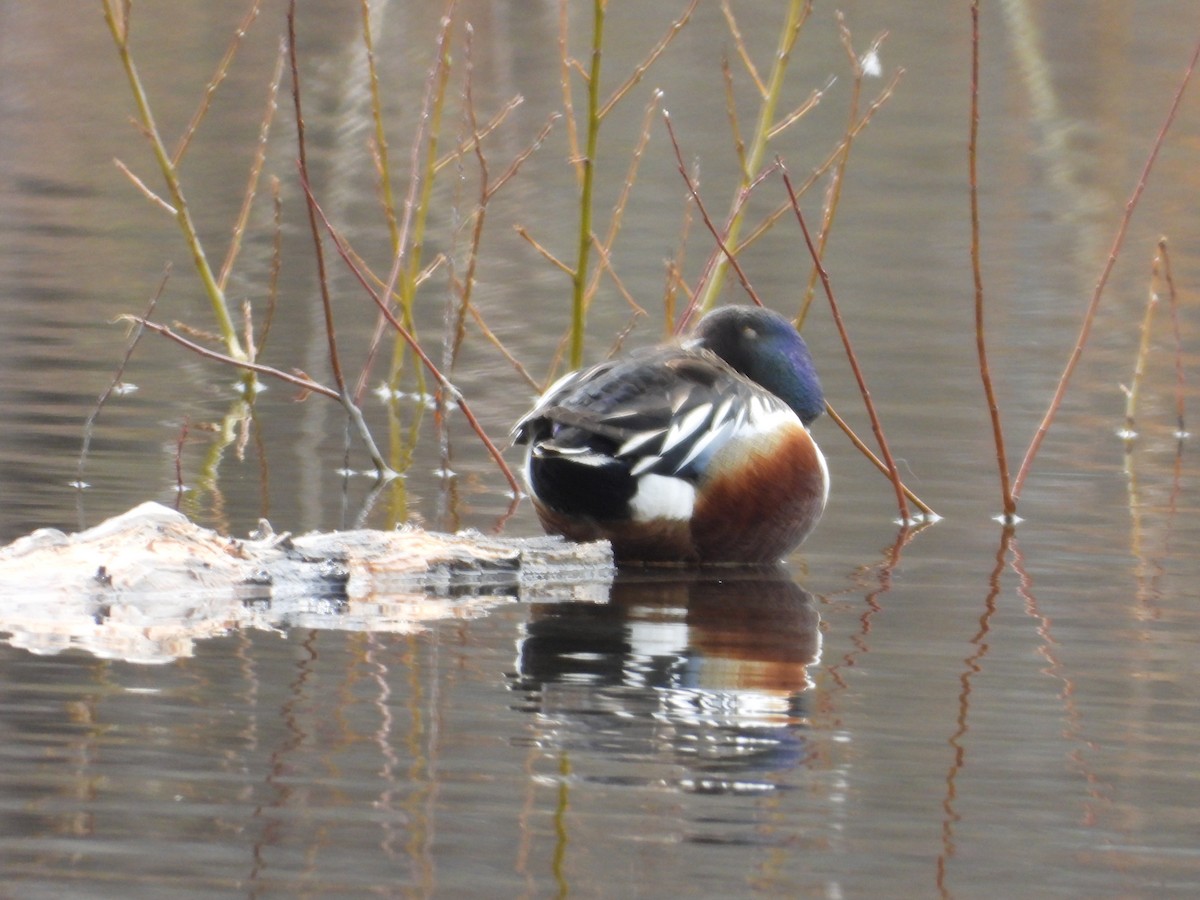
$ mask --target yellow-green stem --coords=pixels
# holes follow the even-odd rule
[[[1159,278],[1159,267],[1162,259],[1161,251],[1155,255],[1152,268],[1148,299],[1141,324],[1139,346],[1130,383],[1126,389],[1125,432],[1124,436],[1128,441],[1136,435],[1135,424],[1138,399],[1148,356],[1151,348],[1151,327],[1154,315],[1159,302],[1158,284]]]
[[[594,15],[591,65],[588,76],[588,106],[587,137],[584,157],[581,161],[582,170],[580,204],[580,220],[578,240],[578,254],[573,276],[572,322],[570,349],[570,364],[572,369],[582,366],[583,356],[588,274],[591,249],[592,214],[594,175],[600,120],[599,112],[600,100],[599,89],[604,19],[606,0],[593,0]]]
[[[210,301],[229,356],[243,361],[246,357],[228,309],[225,297],[209,264],[195,227],[174,165],[159,132],[129,48],[127,22],[123,30],[117,19],[111,0],[104,0],[105,17],[129,81],[143,129],[149,140],[167,186],[177,221],[192,254],[194,264]]]
[[[739,188],[744,189],[757,175],[765,157],[791,53],[802,25],[811,9],[811,0],[790,0],[785,28],[781,32],[779,45],[760,110]],[[721,292],[728,269],[728,260],[723,255],[717,262],[698,303],[700,311],[709,311]],[[737,211],[732,217],[725,240],[726,247],[737,247],[745,211]]]
[[[368,0],[362,0],[363,37],[366,54],[372,110],[375,129],[375,142],[378,158],[380,185],[382,203],[391,241],[393,255],[400,251],[400,236],[392,182],[390,172],[389,151],[386,133],[383,122],[381,96],[380,98],[378,72],[376,67],[371,20],[371,8]]]

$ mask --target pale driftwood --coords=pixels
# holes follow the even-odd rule
[[[412,631],[431,619],[476,616],[499,604],[547,592],[584,599],[605,599],[613,573],[611,553],[606,543],[574,544],[555,538],[495,538],[476,533],[442,534],[409,528],[389,532],[360,530],[292,536],[273,534],[265,523],[261,534],[242,540],[222,536],[157,503],[146,503],[86,531],[70,535],[51,529],[39,530],[0,549],[0,631],[9,633],[8,642],[44,654],[75,647],[105,657],[159,663],[192,653],[194,641],[241,627],[300,627],[371,631]]]

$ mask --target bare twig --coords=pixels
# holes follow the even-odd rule
[[[1185,382],[1182,339],[1179,320],[1179,299],[1171,268],[1167,239],[1160,236],[1152,266],[1147,304],[1141,326],[1139,348],[1130,385],[1124,388],[1127,398],[1125,428],[1121,434],[1128,440],[1136,437],[1135,422],[1135,411],[1151,343],[1151,321],[1165,289],[1167,297],[1174,345],[1176,436],[1181,439],[1187,436],[1185,425]]]
[[[119,159],[114,158],[113,163],[149,201],[173,216],[177,215],[179,211],[155,192]]]
[[[1179,300],[1170,262],[1166,237],[1161,237],[1158,244],[1158,250],[1163,262],[1162,272],[1167,287],[1175,348],[1177,438],[1188,437],[1185,425],[1185,381],[1183,355],[1183,345],[1179,317]]]
[[[230,245],[228,249],[217,280],[222,292],[226,289],[229,277],[239,252],[262,170],[265,163],[269,135],[277,105],[277,93],[282,76],[286,47],[281,43],[269,89],[265,111],[260,126],[258,142],[243,198],[243,202],[233,229]]]
[[[971,259],[974,285],[976,342],[980,375],[991,421],[1002,497],[1004,523],[1013,524],[1016,516],[1016,498],[1011,484],[1000,412],[991,377],[986,348],[984,309],[984,290],[981,261],[981,242],[977,170],[979,115],[979,64],[980,52],[979,1],[974,0],[971,7],[972,31],[971,86],[968,162],[971,227]]]
[[[770,128],[767,134],[768,140],[773,139],[785,131],[819,104],[833,82],[829,82],[825,87],[813,90],[807,99],[776,124]]]
[[[245,35],[259,14],[260,0],[251,0],[250,6],[235,32],[212,77],[209,81],[199,105],[180,138],[172,155],[171,160],[173,166],[179,165],[209,108],[217,90],[225,79]]]
[[[409,178],[409,192],[405,199],[400,241],[400,253],[408,252],[407,260],[397,257],[393,270],[389,275],[385,297],[390,297],[397,284],[398,270],[394,267],[402,261],[406,262],[410,273],[415,273],[420,267],[420,253],[423,246],[425,220],[433,187],[433,173],[436,165],[441,119],[450,71],[450,43],[456,0],[446,1],[436,44],[435,61],[429,72],[423,97],[419,127],[412,143]],[[420,163],[424,145],[426,163],[423,171]],[[405,310],[405,318],[411,318],[411,307]],[[411,304],[411,295],[406,302],[402,286],[402,301]]]
[[[490,167],[483,150],[484,138],[477,119],[472,87],[473,81],[473,61],[471,53],[471,38],[473,31],[468,24],[465,59],[466,69],[464,92],[464,107],[472,137],[463,144],[472,147],[476,157],[480,174],[479,199],[475,212],[464,277],[461,280],[459,307],[455,322],[454,335],[448,367],[452,372],[465,332],[465,322],[468,314],[482,325],[482,319],[475,310],[472,301],[480,249],[488,204],[498,191],[517,175],[521,167],[544,142],[560,116],[556,113],[551,114],[532,142],[516,155],[502,174],[493,179],[490,174]],[[506,358],[515,363],[515,358],[500,343],[494,334],[483,325],[485,332]],[[518,371],[528,377],[523,367],[517,363]]]
[[[413,305],[421,263],[425,222],[434,176],[441,118],[450,69],[449,44],[457,0],[446,0],[437,38],[433,64],[428,72],[416,132],[411,140],[408,185],[398,236],[393,244],[393,257],[383,296],[391,299],[398,288],[401,315],[409,331],[413,330]],[[365,390],[377,349],[386,327],[386,318],[381,316],[378,320],[353,393],[357,403]],[[405,344],[400,341],[394,348],[389,384],[393,387],[402,369]],[[424,372],[419,367],[416,371],[418,392],[424,392]],[[422,164],[422,148],[426,151],[424,170]]]
[[[473,91],[474,71],[473,44],[473,27],[467,23],[464,54],[465,70],[463,93],[463,104],[468,127],[473,138],[470,142],[476,158],[479,175],[479,198],[474,214],[474,221],[467,253],[465,273],[460,283],[458,308],[455,317],[452,340],[443,359],[443,364],[449,372],[453,372],[465,333],[467,317],[474,288],[480,247],[486,218],[488,203],[491,197],[490,170],[480,136]]]
[[[837,212],[853,142],[852,132],[857,121],[862,84],[866,71],[854,49],[850,32],[843,15],[839,10],[837,17],[842,42],[853,72],[848,123],[826,195],[821,224],[817,239],[818,257],[823,260]],[[810,275],[807,287],[796,319],[798,327],[802,328],[815,293],[815,288],[818,274],[815,267]],[[876,38],[865,57],[875,58],[879,47],[886,37],[886,33]]]
[[[683,272],[687,251],[687,245],[693,219],[694,204],[689,195],[683,209],[676,252],[667,263],[662,316],[662,332],[664,337],[673,333],[675,323],[677,319],[676,310],[676,295],[682,289],[689,305],[693,302],[694,292],[690,290],[684,279]],[[698,167],[692,176],[693,183],[699,184]]]
[[[208,331],[175,319],[171,326],[179,333],[199,342],[214,345],[220,345],[220,340],[218,335]]]
[[[833,293],[828,274],[822,264],[809,231],[787,172],[781,165],[784,184],[787,189],[792,206],[814,264],[817,268],[830,306],[833,319],[846,351],[847,357],[856,380],[881,453],[896,493],[901,522],[909,522],[910,516],[901,478],[887,443],[882,427],[863,374],[859,365]]]
[[[242,303],[242,315],[243,323],[242,327],[247,357],[250,361],[255,361],[257,356],[257,347],[255,340],[252,311],[251,303],[247,300]]]
[[[904,69],[898,69],[887,86],[883,89],[856,124],[843,137],[827,156],[796,189],[797,196],[803,196],[807,190],[829,171],[839,159],[847,142],[853,140],[869,123],[879,109],[890,99],[904,74]],[[750,246],[764,234],[782,217],[790,211],[790,203],[786,200],[780,204],[753,229],[748,236],[737,245],[735,252],[739,254]]]
[[[614,205],[608,228],[603,241],[593,235],[596,247],[602,258],[602,264],[596,270],[587,288],[585,303],[589,306],[597,290],[602,272],[606,270],[612,275],[614,282],[618,280],[611,263],[612,248],[620,231],[624,214],[651,134],[653,116],[662,99],[662,91],[655,90],[645,107],[639,135],[630,158],[630,163],[617,200]],[[640,309],[639,305],[626,295],[634,307]]]
[[[213,361],[277,379],[301,388],[307,393],[315,393],[337,400],[341,400],[338,391],[314,381],[305,375],[289,373],[271,366],[251,362],[216,351],[188,339],[179,334],[168,326],[153,322],[139,316],[123,316],[123,318],[161,335],[200,356]]]
[[[523,165],[543,144],[555,125],[561,118],[560,113],[551,113],[532,141],[513,158],[506,169],[492,181],[489,193],[489,198],[493,196],[518,174]]]
[[[725,93],[726,111],[734,144],[734,149],[743,179],[748,178],[745,141],[743,136],[737,111],[733,77],[728,58],[722,56],[722,71]],[[723,9],[728,5],[723,3]]]
[[[391,174],[387,136],[383,122],[382,107],[372,30],[372,7],[369,0],[362,0],[360,7],[363,31],[363,43],[365,49],[374,132],[374,155],[376,160],[382,206],[394,254],[399,253],[400,231],[397,219]]]
[[[281,185],[278,177],[272,176],[270,183],[272,196],[273,228],[272,254],[267,293],[267,305],[257,340],[257,344],[260,350],[265,348],[278,304],[279,279],[282,267],[282,243],[283,239]]]
[[[1108,258],[1098,280],[1083,319],[1080,332],[1049,406],[1027,450],[1013,485],[1012,493],[1014,500],[1019,497],[1035,457],[1062,403],[1071,376],[1081,357],[1092,327],[1103,291],[1114,267],[1134,212],[1145,189],[1148,179],[1200,59],[1200,41],[1198,41],[1178,86],[1167,114],[1154,142],[1119,223]]]
[[[676,297],[677,293],[682,291],[685,299],[685,306],[693,302],[694,294],[686,282],[682,270],[682,255],[667,261],[666,268],[666,281],[662,314],[662,333],[665,338],[675,333],[676,312],[677,308]]]
[[[394,288],[399,285],[403,321],[409,331],[413,331],[413,303],[415,299],[415,280],[421,268],[427,217],[430,211],[443,112],[451,68],[450,43],[456,0],[447,0],[438,39],[436,61],[430,72],[422,113],[423,134],[420,130],[413,146],[410,192],[406,199],[404,216],[397,261],[407,252],[405,276],[398,282],[396,268],[389,275],[389,286],[383,297],[390,297]],[[423,168],[418,168],[422,138],[426,144]],[[392,366],[399,368],[401,358],[398,353]]]
[[[340,395],[345,399],[347,406],[351,405],[340,363],[333,312],[320,229],[315,208],[315,201],[310,198],[307,209],[314,250],[314,255],[324,316],[329,364]],[[295,23],[296,9],[296,0],[290,0],[287,17],[289,63],[291,72],[293,102],[295,114],[297,138],[297,165],[301,181],[309,183],[304,119],[302,105]]]
[[[207,294],[224,341],[231,357],[242,357],[243,353],[224,293],[217,282],[208,261],[183,193],[177,170],[157,128],[152,111],[133,58],[129,43],[131,4],[123,1],[118,9],[115,0],[103,0],[104,14],[128,80],[138,112],[139,127],[149,142],[167,187],[174,215],[192,255],[195,267]]]
[[[747,72],[754,84],[761,99],[765,100],[769,90],[761,77],[748,50],[728,0],[721,0],[721,10],[725,18],[739,56]]]
[[[572,91],[572,71],[580,71],[586,81],[587,75],[570,54],[568,38],[569,32],[568,0],[559,0],[559,26],[558,43],[560,66],[560,83],[563,95],[563,113],[566,124],[569,158],[575,164],[577,175],[582,176],[578,166],[581,154],[579,148],[578,132],[575,115]]]
[[[452,384],[425,352],[415,337],[391,311],[386,294],[375,290],[366,275],[356,264],[344,241],[328,219],[312,194],[307,182],[301,183],[315,212],[320,218],[344,262],[391,326],[404,341],[438,383],[443,391],[454,401],[499,468],[514,492],[520,492],[520,485],[504,460],[499,450],[484,431],[461,392]]]
[[[185,416],[180,428],[176,441],[174,459],[174,464],[176,480],[176,490],[175,509],[179,511],[186,488],[183,478],[183,467],[182,462],[183,452],[190,430],[190,420]]]
[[[337,388],[336,396],[365,446],[380,479],[389,478],[394,474],[376,445],[360,409],[348,391],[340,362],[330,293],[315,199],[309,190],[305,133],[301,96],[295,24],[296,1],[290,0],[287,14],[289,53],[297,134],[297,167],[300,178],[305,187],[308,215],[312,236],[325,324],[329,361]]]
[[[104,406],[121,383],[126,368],[144,332],[144,328],[139,325],[135,330],[124,355],[108,385],[98,398],[95,405],[84,422],[82,444],[78,462],[76,480],[73,486],[79,489],[86,487],[83,478],[84,469],[89,451],[95,424]],[[143,317],[148,318],[153,312],[164,291],[170,276],[171,268],[168,264],[152,297],[149,302]]]
[[[743,186],[762,168],[769,141],[769,134],[776,118],[776,111],[782,92],[786,74],[795,43],[812,9],[812,0],[789,0],[785,21],[780,33],[779,41],[770,75],[766,81],[758,117],[743,173]],[[718,260],[711,276],[706,280],[698,301],[699,308],[703,311],[710,309],[723,289],[728,260],[734,258],[727,254]],[[743,219],[741,213],[730,216],[725,242],[734,248],[738,245]]]
[[[677,324],[676,331],[683,332],[698,308],[698,304],[717,268],[719,263],[725,263],[727,239],[732,224],[742,213],[752,194],[778,167],[778,163],[773,163],[744,184],[736,195],[717,244],[706,260],[704,267],[694,289],[689,294],[689,302]],[[693,176],[693,186],[698,194],[697,182]],[[731,252],[735,258],[739,255],[736,249]],[[712,231],[711,219],[707,224]],[[691,202],[696,202],[689,196]]]
[[[477,133],[469,136],[453,149],[442,156],[433,167],[434,174],[440,173],[443,168],[475,150],[476,142],[485,139],[501,125],[513,111],[524,103],[524,98],[519,95],[512,98],[486,123],[478,129]],[[553,113],[551,118],[556,120],[562,116],[558,113]]]
[[[626,80],[599,109],[600,119],[606,118],[612,108],[632,90],[644,77],[649,70],[661,56],[690,19],[698,5],[699,0],[690,0],[689,4],[681,16],[671,23],[666,34],[660,39]]]
[[[826,412],[834,423],[839,427],[855,447],[884,475],[891,478],[887,464],[880,459],[855,432],[849,424],[827,400],[826,407]],[[928,520],[932,521],[939,518],[938,514],[907,486],[901,483],[905,497],[921,510]]]
[[[595,248],[599,257],[600,263],[597,269],[597,274],[607,272],[618,291],[634,312],[635,316],[643,316],[647,312],[634,298],[612,266],[611,256],[607,247],[602,244],[599,239],[594,236]]]
[[[515,225],[514,229],[520,237],[526,241],[537,252],[545,259],[561,271],[569,276],[573,275],[573,271],[569,265],[559,259],[547,248],[532,237],[524,226],[519,225]]]
[[[690,196],[728,264],[733,267],[743,287],[753,302],[759,306],[763,305],[736,257],[729,249],[727,236],[718,231],[706,209],[684,161],[681,149],[673,128],[669,112],[664,110],[663,117],[677,161],[677,168],[684,181]],[[748,186],[740,193],[744,195],[748,190]],[[735,202],[735,208],[740,208],[740,202]],[[739,200],[744,203],[744,196],[739,196]],[[684,321],[689,317],[685,312]],[[754,181],[761,182],[761,177]]]
[[[487,324],[480,313],[476,305],[472,304],[469,311],[477,326],[483,335],[512,366],[519,376],[532,388],[540,391],[540,385],[517,358],[508,350]]]
[[[1162,263],[1161,251],[1164,245],[1161,241],[1153,259],[1147,293],[1147,300],[1139,331],[1139,344],[1129,385],[1121,385],[1126,397],[1124,428],[1118,434],[1127,441],[1127,447],[1131,447],[1133,439],[1137,437],[1136,424],[1136,411],[1147,360],[1150,350],[1153,317],[1159,304],[1160,267]]]

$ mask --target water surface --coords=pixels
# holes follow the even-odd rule
[[[828,896],[1192,897],[1200,888],[1196,774],[1198,521],[1194,447],[1175,438],[1173,335],[1160,308],[1134,444],[1118,439],[1156,241],[1169,237],[1188,376],[1195,370],[1200,259],[1194,245],[1200,100],[1189,92],[1134,220],[1074,383],[1025,489],[1016,534],[1002,532],[991,434],[975,362],[966,178],[970,35],[968,10],[862,2],[842,7],[860,51],[884,30],[883,78],[864,82],[864,107],[903,66],[899,88],[855,143],[826,263],[889,436],[912,486],[945,518],[922,531],[899,531],[890,488],[826,420],[816,426],[834,481],[823,524],[777,574],[625,574],[563,594],[442,599],[407,617],[414,599],[382,595],[368,612],[321,600],[252,628],[156,646],[157,665],[76,648],[78,633],[34,639],[15,621],[2,648],[0,869],[13,896]],[[211,317],[174,224],[124,180],[113,156],[157,184],[100,11],[0,1],[0,492],[0,537],[10,540],[41,526],[78,530],[149,499],[176,504],[206,527],[243,535],[266,515],[280,532],[421,521],[436,529],[539,530],[457,414],[440,441],[432,410],[401,404],[399,433],[420,432],[403,480],[371,497],[366,459],[334,404],[271,383],[248,419],[233,397],[231,373],[148,336],[123,375],[138,390],[110,400],[98,419],[80,495],[73,490],[84,419],[123,357],[127,331],[112,319],[144,309],[169,261],[174,266],[156,317],[211,328]],[[984,4],[980,179],[990,347],[1013,464],[1043,415],[1120,218],[1198,34],[1188,3],[1031,4]],[[576,187],[562,122],[491,205],[475,297],[488,324],[539,379],[569,318],[567,280],[514,233],[518,223],[567,260],[576,223]],[[390,259],[368,142],[371,133],[357,5],[301,5],[300,33],[313,185],[330,214],[380,273]],[[733,46],[718,6],[702,1],[690,26],[602,131],[598,208],[615,202],[651,90],[658,88],[714,211],[724,211],[736,176],[719,61]],[[282,3],[266,2],[184,163],[185,185],[212,258],[221,259],[245,183],[283,25]],[[525,98],[487,147],[497,171],[524,149],[561,101],[557,5],[462,3],[474,28],[474,97],[487,118],[517,93]],[[172,137],[185,125],[246,6],[224,3],[135,5],[135,51],[162,127]],[[285,81],[264,170],[282,181],[284,263],[267,361],[330,380]],[[685,194],[665,132],[656,121],[612,261],[624,285],[652,314],[627,339],[644,344],[660,335],[664,263],[678,245]],[[799,175],[823,161],[845,129],[852,80],[832,8],[818,2],[792,63],[788,108],[836,78],[820,105],[773,147]],[[372,3],[394,169],[403,180],[440,10],[433,5]],[[535,393],[475,331],[453,375],[491,435],[501,436]],[[810,276],[794,224],[785,223],[743,257],[750,279],[771,306],[793,312]],[[461,260],[476,174],[467,163],[439,182],[427,251]],[[628,74],[676,13],[610,8],[604,79]],[[866,435],[870,430],[821,297],[806,326],[830,399]],[[229,293],[263,308],[272,260],[271,210],[259,203]],[[353,279],[331,258],[340,341],[356,372],[375,319]],[[592,310],[587,358],[600,359],[630,311],[608,280]],[[734,5],[760,68],[768,66],[781,13],[764,5]],[[448,292],[445,270],[419,296],[421,333],[437,336]],[[693,221],[685,272],[694,281],[711,244]],[[572,3],[572,44],[584,53],[589,11]],[[369,422],[385,446],[391,433],[381,403],[366,401]],[[819,219],[824,180],[805,197],[805,215]],[[446,130],[464,134],[456,83]]]

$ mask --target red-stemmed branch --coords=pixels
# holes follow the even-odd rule
[[[390,477],[393,473],[376,445],[359,407],[348,390],[342,370],[337,345],[336,332],[320,230],[314,203],[309,193],[308,215],[313,241],[327,339],[329,363],[337,388],[337,397],[365,445],[379,478]],[[308,176],[304,118],[302,108],[295,23],[296,1],[290,0],[287,14],[288,48],[296,123],[298,155],[297,164],[301,180],[307,186]]]
[[[991,420],[1001,489],[1004,521],[1011,525],[1016,519],[1016,498],[1010,477],[1001,418],[989,367],[985,341],[984,294],[981,260],[981,239],[977,171],[979,112],[979,73],[980,49],[979,0],[974,0],[971,7],[972,23],[972,39],[970,119],[968,150],[968,162],[971,232],[971,246],[970,251],[973,276],[976,343],[980,375]]]
[[[669,112],[664,109],[663,117],[677,161],[679,171],[691,197],[700,213],[705,224],[714,238],[720,251],[730,263],[751,300],[758,306],[763,305],[736,257],[730,250],[722,233],[718,231],[702,200],[684,161],[681,148],[674,131]],[[751,191],[775,168],[772,166],[762,173],[742,190],[735,205],[735,210],[740,209]],[[680,328],[684,328],[694,309],[696,296],[701,292],[697,288],[692,301],[688,305],[680,321]]]
[[[1176,91],[1171,105],[1155,140],[1122,216],[1108,257],[1094,290],[1083,320],[1079,336],[1060,379],[1052,400],[1027,450],[1012,487],[1013,500],[1018,499],[1033,462],[1050,426],[1062,404],[1069,381],[1081,357],[1095,318],[1101,297],[1121,249],[1133,214],[1144,191],[1151,171],[1164,144],[1167,133],[1177,114],[1184,94],[1200,60],[1200,41],[1198,41]]]
[[[448,396],[452,398],[501,471],[515,494],[521,493],[521,487],[496,446],[483,429],[463,395],[440,370],[425,352],[411,332],[398,320],[389,307],[386,295],[375,290],[365,272],[358,266],[350,249],[329,220],[312,193],[310,185],[302,172],[301,183],[311,207],[319,218],[343,261],[378,308],[385,319],[406,343]]]
[[[823,265],[800,208],[798,199],[786,169],[780,161],[781,173],[791,204],[830,305],[832,317],[846,352],[849,363],[858,385],[886,470],[895,490],[901,522],[908,523],[911,519],[903,483],[885,437],[881,423],[873,403],[865,378],[859,365],[833,292],[828,274]],[[930,516],[933,511],[922,505],[923,511]]]

